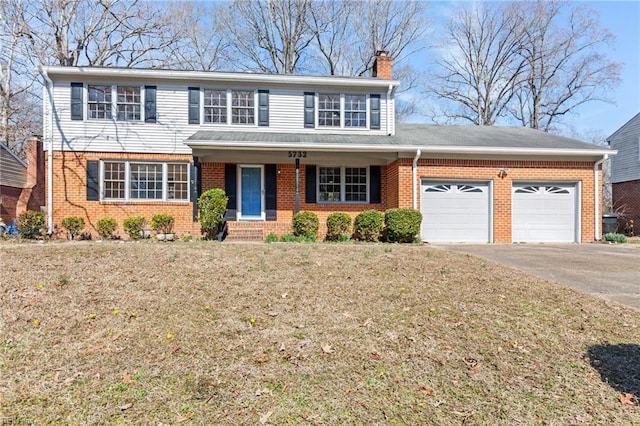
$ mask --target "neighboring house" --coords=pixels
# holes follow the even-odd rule
[[[629,228],[636,234],[640,234],[640,112],[606,139],[611,148],[619,152],[611,159],[612,198],[614,210],[622,215],[621,220],[621,225]]]
[[[392,59],[383,53],[377,57],[374,78],[131,69],[50,67],[43,70],[46,81],[44,125],[52,181],[48,214],[51,231],[68,215],[82,215],[92,228],[100,217],[113,216],[121,223],[126,216],[169,213],[175,216],[177,233],[199,235],[196,199],[201,192],[214,187],[224,188],[228,196],[229,239],[263,239],[270,233],[291,233],[291,221],[295,211],[313,211],[320,217],[323,234],[325,220],[331,212],[346,212],[354,216],[365,210],[410,207],[424,212],[421,236],[425,241],[526,242],[554,241],[589,242],[599,238],[601,192],[599,162],[611,150],[527,128],[409,125],[395,125],[395,94],[400,82],[392,79]]]
[[[17,216],[28,210],[39,210],[44,204],[44,165],[42,147],[42,143],[38,137],[32,137],[27,142],[27,157],[26,161],[19,157],[4,145],[0,143],[0,218],[7,224],[14,220]]]

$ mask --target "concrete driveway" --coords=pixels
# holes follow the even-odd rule
[[[640,309],[640,245],[595,244],[518,244],[510,245],[502,244],[484,245],[453,244],[445,245],[439,243],[432,247],[470,254],[496,263],[512,267],[614,302]]]

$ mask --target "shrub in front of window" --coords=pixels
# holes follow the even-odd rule
[[[295,214],[293,218],[293,228],[294,236],[303,236],[307,238],[313,239],[317,239],[318,232],[319,228],[319,221],[318,217],[315,213],[306,211],[302,211]]]
[[[44,215],[39,211],[28,211],[18,216],[17,221],[17,228],[19,233],[23,238],[32,239],[36,238],[42,235],[45,224]]]
[[[375,210],[367,210],[357,215],[354,222],[354,235],[355,239],[363,241],[375,242],[379,240],[384,228],[384,215],[382,212]]]
[[[62,220],[62,227],[66,229],[68,232],[69,239],[72,240],[83,230],[85,226],[85,222],[83,218],[79,217],[71,216],[72,217],[67,217]]]
[[[115,235],[115,231],[117,227],[117,223],[116,219],[110,217],[106,217],[98,220],[96,226],[97,231],[100,237],[104,239],[112,239],[116,238]]]
[[[158,234],[170,234],[172,233],[175,220],[174,216],[167,214],[157,214],[152,217],[151,222],[151,228]]]
[[[352,221],[351,216],[346,213],[338,212],[329,215],[326,222],[327,228],[326,241],[347,241],[350,237],[352,233]]]
[[[146,225],[146,219],[142,216],[134,216],[125,218],[123,222],[123,226],[125,231],[128,235],[130,239],[136,240],[145,237],[144,229]]]
[[[416,210],[408,208],[394,208],[386,211],[385,216],[385,224],[388,242],[410,243],[414,241],[416,237],[419,233],[422,220],[422,214]]]
[[[201,229],[205,239],[216,239],[224,223],[224,216],[227,208],[228,198],[224,190],[216,188],[203,192],[198,200],[198,204],[199,212],[198,219],[201,225]]]

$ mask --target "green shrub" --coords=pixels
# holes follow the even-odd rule
[[[317,239],[318,232],[319,228],[319,220],[317,215],[312,212],[303,211],[296,213],[293,217],[293,230],[294,236],[303,236],[307,238],[313,239]]]
[[[98,220],[96,226],[97,231],[100,237],[104,239],[115,239],[115,233],[117,226],[117,222],[115,218],[110,217],[106,217]]]
[[[327,228],[326,240],[331,241],[344,241],[348,240],[352,232],[352,221],[351,216],[346,213],[337,212],[329,215],[326,222]]]
[[[146,237],[144,234],[144,229],[146,225],[146,219],[142,216],[132,216],[124,219],[123,223],[124,231],[128,234],[129,238],[134,240]]]
[[[627,242],[627,238],[624,234],[614,233],[609,233],[605,234],[604,239],[607,241],[618,243],[625,243]]]
[[[278,242],[279,239],[275,233],[271,233],[267,235],[265,242],[268,243]]]
[[[44,215],[39,211],[28,211],[23,213],[17,217],[17,228],[20,235],[24,238],[32,239],[42,235],[45,224]]]
[[[68,232],[70,241],[73,240],[75,236],[79,235],[85,225],[84,219],[80,217],[70,216],[72,217],[67,217],[62,220],[62,225]]]
[[[216,239],[220,228],[224,221],[224,215],[227,208],[228,198],[224,190],[217,188],[203,192],[198,201],[199,215],[198,217],[205,239]]]
[[[384,215],[382,212],[375,210],[367,210],[357,215],[354,222],[354,236],[357,240],[374,242],[379,240],[384,228]]]
[[[151,222],[151,227],[156,233],[161,234],[170,234],[172,233],[175,220],[174,216],[167,214],[157,214],[152,217]]]
[[[303,243],[308,242],[316,242],[316,238],[314,236],[296,235],[289,234],[285,234],[278,240],[281,242],[299,242]]]
[[[388,242],[410,243],[414,241],[416,237],[419,233],[422,220],[422,214],[417,210],[406,208],[394,208],[386,211],[385,216],[385,224]]]

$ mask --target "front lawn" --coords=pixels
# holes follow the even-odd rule
[[[39,424],[222,424],[226,425],[441,424],[639,424],[640,412],[635,396],[640,394],[640,313],[470,256],[415,245],[164,243],[147,242],[0,243],[0,420],[7,422],[34,420]]]

